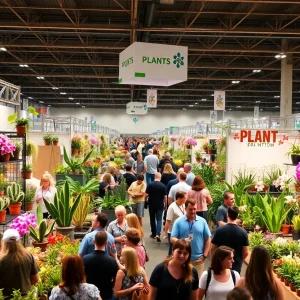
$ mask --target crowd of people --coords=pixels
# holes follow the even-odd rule
[[[78,255],[69,255],[62,260],[62,279],[60,284],[52,289],[49,300],[70,299],[100,299],[107,300],[114,299],[127,300],[136,299],[163,300],[167,299],[184,300],[199,300],[203,299],[222,300],[272,300],[284,300],[281,285],[273,275],[270,255],[264,247],[254,247],[244,278],[240,276],[242,265],[249,253],[249,243],[246,231],[239,226],[238,212],[233,193],[224,191],[224,202],[218,209],[216,217],[217,228],[212,238],[208,222],[207,209],[213,200],[202,178],[193,174],[191,164],[187,163],[180,169],[174,165],[171,155],[167,152],[160,158],[149,140],[128,140],[120,138],[116,141],[117,145],[126,147],[126,167],[123,176],[126,180],[128,196],[133,203],[131,213],[127,214],[124,206],[117,206],[115,210],[116,219],[108,224],[108,217],[102,213],[96,213],[93,218],[91,231],[82,239]],[[5,296],[9,296],[14,289],[19,289],[24,296],[38,280],[38,268],[32,256],[21,244],[18,232],[9,228],[3,235],[0,254],[0,284]],[[159,243],[164,239],[168,239],[169,245],[165,260],[158,263],[151,274],[146,275],[145,266],[149,258],[145,243],[143,225],[145,205],[149,211],[151,233],[150,238]],[[119,179],[113,167],[108,166],[100,172],[99,195],[103,196],[108,189],[118,188]],[[55,188],[50,174],[45,174],[41,181],[41,186],[36,195],[36,203],[42,203],[44,198],[51,201]],[[210,261],[209,268],[205,271],[204,264],[209,257]],[[42,205],[44,216],[49,217],[46,208]],[[135,153],[134,159],[131,151]]]

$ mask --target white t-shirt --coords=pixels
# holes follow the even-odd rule
[[[150,174],[155,174],[157,172],[157,168],[159,163],[159,161],[156,155],[151,154],[147,156],[146,156],[144,160],[145,165],[146,163],[147,168],[146,172]]]
[[[175,197],[176,193],[180,191],[182,192],[186,192],[187,193],[190,189],[191,191],[191,186],[190,186],[184,182],[180,182],[176,184],[177,185],[172,186],[169,192],[169,193],[168,197],[172,198],[174,202],[176,200]]]
[[[176,202],[174,202],[168,207],[166,219],[167,220],[171,221],[171,224],[169,228],[168,233],[171,233],[173,224],[174,224],[175,220],[185,214],[185,208],[184,204],[180,206],[178,206]]]
[[[234,285],[233,280],[231,274],[228,281],[223,283],[216,281],[212,272],[211,280],[210,281],[206,294],[205,300],[226,300],[227,296],[227,295],[234,287]],[[199,288],[204,289],[205,291],[206,287],[208,271],[204,271],[201,276],[200,280],[199,281]],[[235,271],[233,271],[235,275],[235,280],[236,284],[239,281],[240,277],[239,273]]]
[[[46,199],[48,202],[53,203],[54,201],[54,197],[56,193],[56,188],[52,186],[48,186],[50,187],[46,190],[43,190],[42,187],[39,187],[36,191],[35,195],[34,200],[40,197],[43,198],[40,203],[42,210],[43,214],[44,213],[48,212],[44,202],[43,199]],[[35,213],[37,204],[36,201],[34,201],[33,210]]]

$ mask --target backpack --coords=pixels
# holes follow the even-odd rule
[[[207,275],[207,279],[205,291],[205,297],[206,299],[206,294],[209,284],[211,280],[212,272],[210,268],[209,268],[207,272],[208,273]],[[236,279],[235,274],[233,270],[230,270],[231,276],[235,287],[236,283]]]

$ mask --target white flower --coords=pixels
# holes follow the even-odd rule
[[[258,191],[263,191],[265,186],[264,187],[263,181],[261,181],[257,182],[257,184],[255,186],[255,187],[257,190]]]
[[[282,246],[286,244],[287,243],[289,242],[284,238],[278,237],[274,242],[274,244],[278,246]]]
[[[239,211],[246,211],[247,209],[247,205],[243,205],[245,206],[240,206],[239,209]]]

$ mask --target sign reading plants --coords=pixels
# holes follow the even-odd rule
[[[234,140],[240,141],[242,143],[247,143],[248,148],[249,147],[275,147],[275,145],[281,145],[286,141],[288,140],[288,136],[284,135],[280,140],[278,137],[278,131],[276,130],[258,130],[254,131],[250,130],[241,130],[240,132],[235,134],[234,136]]]
[[[188,47],[170,45],[135,42],[123,51],[120,53],[119,62],[119,84],[125,84],[148,85],[155,86],[170,86],[187,80],[188,52]]]

